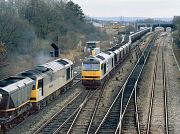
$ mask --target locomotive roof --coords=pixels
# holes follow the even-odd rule
[[[26,77],[17,76],[13,76],[11,77],[10,77],[6,79],[0,81],[0,89],[2,89],[4,91],[8,92],[12,92],[31,83],[32,85],[33,81],[33,80],[27,77],[25,78]]]
[[[39,76],[40,77],[41,76],[42,78],[41,74],[43,73],[35,69],[31,69],[33,70],[28,70],[20,73],[17,75],[22,76],[29,77],[33,79],[34,79]]]
[[[31,70],[28,70],[19,74],[20,76],[24,76],[29,77],[33,79],[38,78],[36,77],[41,77],[42,79],[43,74],[46,73],[54,71],[55,73],[58,69],[59,70],[65,67],[73,64],[72,61],[71,61],[67,59],[59,59],[46,63],[42,65],[40,65]]]
[[[119,53],[120,52],[119,49],[117,49],[112,52],[116,53]]]
[[[122,51],[123,49],[123,47],[121,47],[117,50]]]
[[[59,59],[52,61],[42,65],[41,66],[52,69],[54,72],[55,72],[62,69],[67,67],[68,66],[72,65],[72,62],[70,60],[64,59]]]
[[[126,44],[122,46],[122,48],[126,48]]]
[[[88,63],[95,64],[100,64],[101,61],[102,60],[96,57],[91,56],[89,57],[84,59],[83,64],[90,64]]]
[[[129,46],[130,44],[131,43],[126,43],[125,46]]]
[[[113,53],[106,53],[103,52],[99,53],[96,57],[100,58],[102,60],[108,60],[111,56],[112,58]]]
[[[21,77],[10,77],[6,79],[0,81],[0,87],[4,87],[17,82],[25,78]]]

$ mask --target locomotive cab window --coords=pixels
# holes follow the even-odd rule
[[[101,64],[101,70],[103,70],[103,64]]]
[[[73,76],[73,66],[71,64],[71,79]]]
[[[40,89],[41,87],[42,91],[42,97],[44,93],[43,90],[43,79],[42,79],[38,81],[38,89]]]
[[[33,80],[33,86],[32,90],[36,90],[36,82],[37,81]]]
[[[106,72],[106,62],[104,65],[104,70],[103,68],[104,71],[104,75]]]
[[[38,81],[38,89],[43,87],[43,80],[42,79]]]
[[[70,78],[70,74],[71,70],[70,72],[70,66],[67,70],[66,68],[66,80],[69,80]]]
[[[83,70],[88,71],[98,71],[100,67],[100,64],[83,64]]]
[[[112,57],[112,67],[114,66],[114,62],[113,61],[114,61]]]

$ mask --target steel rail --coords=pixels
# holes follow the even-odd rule
[[[128,86],[129,84],[133,87],[130,92],[131,92],[128,97],[130,97],[128,99],[125,103],[125,106],[126,107],[120,106],[121,111],[119,112],[123,111],[122,114],[121,116],[120,114],[120,118],[121,118],[117,126],[117,129],[116,130],[120,128],[121,124],[121,122],[125,113],[126,110],[135,88],[134,87],[135,85],[134,86],[132,85],[131,84],[136,84],[136,83],[137,82],[139,78],[143,68],[148,56],[151,49],[152,44],[150,43],[154,41],[155,36],[153,36],[153,37],[143,52],[140,59],[138,61],[128,77],[123,86],[116,97],[108,110],[103,119],[96,130],[95,134],[97,134],[100,130],[100,129],[104,123],[105,121],[108,117],[110,113],[110,112],[117,101],[119,98],[121,101],[121,104],[124,104],[122,101],[125,100],[120,98],[120,97],[124,98],[127,97],[127,96],[124,97],[124,93],[128,91]],[[132,80],[134,79],[132,78],[136,78],[136,81],[130,81]],[[141,65],[141,62],[143,62],[143,65]]]
[[[81,92],[79,93],[69,102],[65,105],[62,107],[64,108],[62,108],[53,116],[42,125],[39,129],[34,132],[33,133],[33,134],[37,134],[41,132],[46,126],[48,126],[49,123],[53,122],[54,119],[57,119],[55,118],[63,112],[63,110],[67,109],[70,104],[72,104],[83,95],[84,92]],[[73,110],[75,111],[78,109]],[[66,118],[65,122],[67,120]]]
[[[154,96],[155,84],[157,73],[157,69],[158,55],[161,41],[158,45],[158,46],[155,59],[155,63],[153,73],[153,79],[151,91],[150,104],[148,115],[147,129],[145,130],[147,130],[146,133],[147,134],[149,134],[150,130],[151,118],[152,115],[153,101]]]
[[[135,90],[135,106],[136,120],[137,130],[138,134],[141,134],[140,123],[138,111],[137,97],[137,91],[136,90],[137,86],[137,82],[136,81]]]
[[[59,114],[71,103],[78,97],[79,97],[82,92],[79,93],[69,102],[65,105],[54,115],[43,124],[39,129],[34,132],[33,133],[33,134],[37,134],[50,122]]]
[[[95,89],[97,90],[94,90],[92,94],[88,95],[83,102],[79,107],[79,109],[72,123],[71,124],[70,128],[68,130],[67,134],[69,134],[71,131],[73,127],[73,126],[77,120],[77,119],[80,114],[80,113],[85,105],[86,105],[87,102],[97,91],[98,90],[100,89]]]
[[[95,108],[94,109],[90,122],[86,133],[89,134],[90,132],[90,130],[92,126],[93,121],[94,121],[97,110],[100,102],[102,98],[103,93],[105,88],[106,83],[104,83],[102,87],[103,88],[99,90],[102,90],[100,92],[100,96],[99,94],[98,100],[96,100]]]
[[[165,130],[166,134],[170,133],[169,132],[169,128],[168,125],[169,127],[168,122],[168,113],[167,98],[167,82],[166,67],[166,62],[164,56],[164,50],[165,52],[164,48],[165,46],[163,42],[163,46],[162,57],[163,58],[162,61],[163,67],[162,65],[163,69],[162,67],[163,71],[162,69],[163,73],[163,84],[164,98],[164,107],[165,121]]]
[[[165,39],[167,38],[165,38],[162,43],[162,39],[161,41],[158,45],[155,61],[154,69],[153,74],[153,79],[151,91],[150,104],[148,116],[147,129],[146,134],[149,134],[150,132],[151,123],[152,115],[153,104],[155,87],[157,72],[157,65],[159,60],[158,56],[160,49],[159,51],[160,47],[160,44],[164,44],[162,46],[162,70],[163,78],[162,76],[163,84],[163,90],[164,106],[164,113],[165,119],[164,117],[165,127],[165,133],[167,134],[169,133],[168,120],[168,114],[167,99],[167,95],[166,80],[166,69],[165,64],[164,51],[164,47]]]
[[[149,46],[151,42],[152,43],[154,43],[155,42],[157,33],[155,34],[154,35],[148,43],[148,45],[144,51],[143,52],[137,63],[135,67],[137,66],[140,61],[143,55],[145,57],[144,62],[144,64],[143,64],[141,69],[137,77],[137,79],[135,83],[135,85],[132,91],[132,93],[133,93],[136,88],[138,81],[143,69],[149,54],[152,46],[153,45],[151,43],[151,46]],[[130,100],[128,100],[128,101],[123,112],[120,120],[118,125],[116,129],[116,131],[117,133],[119,128],[119,133],[121,133],[121,127],[122,121],[124,116]],[[138,124],[137,123],[138,127],[138,134],[140,131],[140,125]],[[129,97],[130,99],[132,95],[131,93],[131,96]],[[147,51],[146,53],[146,49],[148,49]]]

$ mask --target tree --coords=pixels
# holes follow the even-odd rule
[[[173,21],[174,26],[175,24],[177,31],[178,29],[178,37],[180,42],[180,16],[174,16]]]
[[[4,61],[6,57],[6,49],[5,45],[1,42],[0,43],[0,63]]]
[[[154,22],[154,19],[148,18],[144,20],[144,23],[150,23],[150,24]]]
[[[173,21],[174,26],[175,25],[180,24],[180,16],[174,16]]]
[[[79,17],[80,20],[83,20],[85,17],[83,12],[81,8],[78,4],[76,4],[71,1],[70,1],[66,4],[66,8],[71,11],[72,11],[72,12],[75,16]]]
[[[21,51],[22,48],[29,48],[27,47],[36,37],[36,36],[31,26],[30,26],[26,23],[27,22],[19,19],[19,18],[8,15],[0,15],[0,42],[1,42],[5,43],[8,48],[13,50],[17,49],[17,50]],[[19,46],[23,46],[24,47],[19,47]]]
[[[26,44],[30,44],[35,45],[31,42],[36,42],[36,40],[44,40],[47,42],[51,41],[58,44],[64,44],[64,48],[73,48],[80,39],[80,37],[84,36],[88,39],[95,39],[104,37],[105,34],[96,29],[92,24],[88,23],[80,6],[70,1],[67,2],[62,0],[0,0],[0,41],[6,44],[7,48],[17,49],[19,50],[24,48],[26,52],[27,47],[31,46]]]

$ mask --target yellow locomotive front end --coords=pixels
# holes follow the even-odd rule
[[[82,73],[81,71],[82,79],[82,83],[86,88],[91,89],[96,88],[101,85],[101,80],[102,76],[101,78],[102,73],[101,68],[101,64],[99,59],[95,57],[92,57],[85,59],[83,63],[82,64]]]

